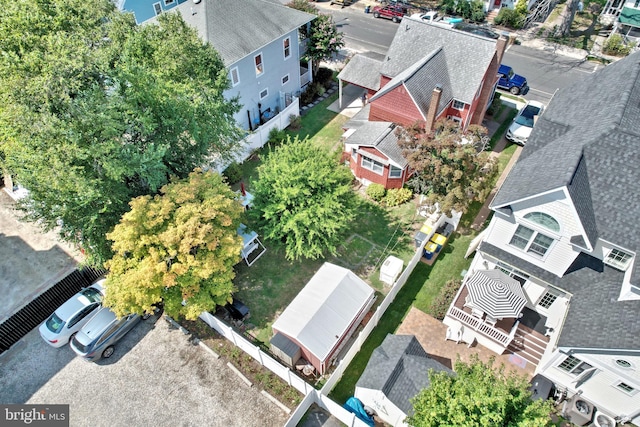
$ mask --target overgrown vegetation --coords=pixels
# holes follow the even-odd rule
[[[603,53],[616,56],[628,56],[636,45],[637,44],[633,43],[625,44],[624,40],[621,35],[616,33],[611,35],[606,41],[603,46]]]
[[[428,313],[439,320],[443,320],[449,307],[453,301],[454,298],[461,285],[461,279],[449,279],[444,285],[436,296],[432,301],[428,311]]]
[[[507,8],[501,8],[498,14],[494,19],[494,24],[507,27],[516,30],[522,28],[524,24],[525,16],[516,10]]]
[[[389,207],[395,207],[405,203],[412,199],[414,193],[408,188],[399,188],[397,189],[392,189],[388,190],[384,198],[384,203]]]
[[[386,189],[385,188],[382,184],[376,183],[371,183],[367,188],[365,192],[371,199],[377,202],[380,202],[384,197],[386,193]]]

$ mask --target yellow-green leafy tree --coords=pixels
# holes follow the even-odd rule
[[[154,304],[163,301],[166,313],[172,316],[195,319],[204,311],[209,311],[229,301],[233,290],[234,266],[240,259],[242,240],[237,233],[243,209],[235,194],[219,174],[195,170],[184,180],[174,179],[162,188],[159,195],[138,197],[130,202],[131,209],[106,237],[113,242],[112,248],[115,254],[105,265],[109,270],[105,303],[117,314],[152,312]]]

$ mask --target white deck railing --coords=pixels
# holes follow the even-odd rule
[[[505,349],[510,343],[513,337],[500,330],[465,312],[456,307],[452,306],[446,315],[459,321],[468,327],[488,337],[504,346]]]

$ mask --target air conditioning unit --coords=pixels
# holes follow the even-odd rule
[[[601,412],[596,410],[595,412],[594,423],[596,427],[614,427],[616,426],[616,422],[614,418]]]
[[[574,395],[567,403],[566,414],[567,418],[574,424],[578,426],[583,426],[589,424],[593,418],[595,408],[592,404],[581,398],[581,395]]]

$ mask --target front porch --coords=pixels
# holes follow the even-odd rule
[[[451,327],[461,324],[465,335],[463,341],[473,343],[474,339],[481,345],[498,354],[505,355],[515,355],[535,367],[540,361],[550,340],[546,334],[546,317],[526,307],[521,318],[507,318],[496,320],[494,324],[486,315],[482,316],[472,310],[466,303],[469,292],[464,284],[446,315],[443,323]]]

